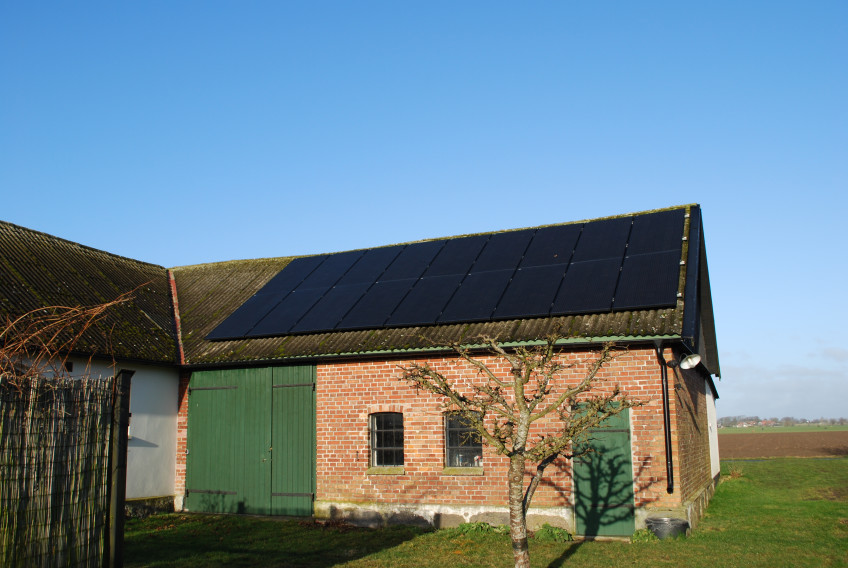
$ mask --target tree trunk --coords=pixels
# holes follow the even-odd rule
[[[510,465],[508,474],[509,490],[509,502],[510,532],[516,568],[530,568],[530,563],[527,535],[526,516],[524,505],[524,491],[523,484],[525,464],[524,455],[516,454],[510,457]]]

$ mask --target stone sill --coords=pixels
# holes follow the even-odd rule
[[[371,467],[366,470],[366,475],[403,475],[405,471],[403,466],[394,466],[390,467],[384,466],[374,466],[376,467]]]
[[[447,467],[442,470],[442,475],[453,476],[480,476],[484,475],[484,471],[482,467]]]

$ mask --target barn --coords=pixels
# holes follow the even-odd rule
[[[473,380],[473,373],[459,365],[452,344],[476,347],[487,336],[508,347],[534,345],[554,334],[564,358],[590,359],[600,345],[612,341],[624,351],[599,374],[605,385],[616,385],[645,404],[620,415],[593,437],[601,452],[593,460],[562,460],[547,471],[527,518],[531,526],[547,522],[586,536],[628,535],[652,516],[675,516],[696,524],[711,495],[718,473],[714,377],[720,376],[701,209],[697,204],[557,225],[447,238],[313,256],[236,261],[174,268],[168,272],[172,287],[179,371],[175,501],[183,510],[338,518],[373,526],[400,521],[443,527],[471,521],[506,522],[506,460],[487,446],[469,440],[442,401],[399,380],[402,366],[423,361],[463,382]]]
[[[600,390],[616,387],[644,404],[619,415],[592,435],[597,453],[590,459],[561,459],[549,467],[527,516],[531,526],[547,522],[586,536],[628,535],[653,516],[674,516],[696,524],[713,491],[718,472],[714,377],[720,376],[701,208],[689,205],[599,219],[431,240],[320,255],[233,261],[166,269],[0,221],[0,314],[7,318],[47,306],[99,304],[133,290],[134,300],[111,311],[101,327],[88,332],[69,361],[100,375],[133,370],[127,496],[137,504],[182,510],[344,519],[371,526],[397,522],[444,526],[473,521],[506,522],[506,459],[468,434],[467,427],[438,399],[400,380],[403,366],[425,362],[466,387],[475,380],[474,371],[460,362],[452,345],[464,345],[499,373],[507,373],[483,348],[483,338],[493,338],[508,349],[536,345],[553,335],[563,359],[589,361],[600,346],[613,341],[621,353],[599,372]]]

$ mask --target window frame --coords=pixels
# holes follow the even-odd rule
[[[450,411],[444,413],[444,452],[445,468],[458,468],[462,469],[481,468],[483,465],[483,442],[482,437],[472,425],[458,426],[457,427],[455,417],[460,416],[465,412],[461,411]],[[451,432],[457,432],[461,435],[476,436],[477,440],[476,443],[463,443],[456,445],[451,444]],[[462,451],[466,453],[469,449],[476,450],[476,456],[467,463],[463,463],[458,459],[453,459],[458,457],[454,452]],[[478,416],[481,414],[477,412]]]
[[[405,459],[405,438],[403,413],[397,412],[377,412],[369,415],[369,445],[370,467],[375,468],[400,468],[404,467]],[[392,445],[380,444],[378,439],[389,433],[400,434],[400,446]],[[400,417],[400,426],[386,427],[381,427],[378,423],[381,417],[387,417],[389,416]],[[400,463],[385,463],[384,461],[387,453],[394,453],[396,458],[398,450],[400,453]]]

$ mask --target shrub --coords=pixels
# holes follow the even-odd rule
[[[654,542],[659,540],[657,536],[650,530],[646,528],[647,529],[642,529],[636,530],[633,534],[630,539],[631,543],[643,543]]]
[[[485,522],[470,522],[468,523],[463,523],[454,528],[446,529],[442,531],[445,536],[454,536],[463,535],[465,536],[487,534],[508,534],[508,527],[504,525],[494,526]]]
[[[541,541],[556,542],[564,543],[573,541],[574,540],[571,534],[567,530],[549,525],[550,524],[544,523],[541,528],[534,533],[534,538]]]

